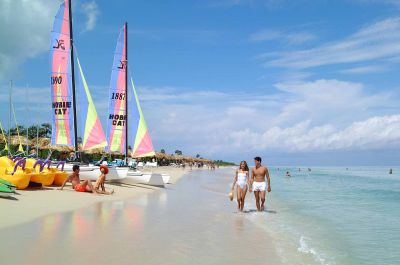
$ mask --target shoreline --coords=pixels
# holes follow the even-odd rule
[[[27,223],[50,214],[66,212],[89,207],[99,202],[116,201],[121,201],[145,195],[163,189],[163,188],[140,184],[130,185],[106,183],[106,190],[114,189],[114,195],[100,195],[89,193],[83,193],[77,192],[71,189],[71,184],[69,182],[61,192],[57,187],[52,186],[41,189],[17,190],[17,194],[13,196],[15,199],[0,198],[0,208],[2,212],[0,223],[0,229],[2,229]],[[177,168],[167,166],[165,167],[160,167],[149,170],[155,173],[163,173],[170,174],[171,178],[169,186],[174,184],[191,170],[187,169]]]

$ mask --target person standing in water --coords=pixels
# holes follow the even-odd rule
[[[255,166],[252,170],[251,182],[252,186],[251,186],[255,196],[257,210],[260,211],[264,211],[264,207],[266,191],[266,184],[265,177],[267,180],[268,186],[267,191],[269,192],[271,191],[270,178],[269,173],[267,168],[261,165],[261,161],[262,161],[261,157],[256,157],[254,158]],[[261,206],[260,203],[260,199],[261,201]]]
[[[243,211],[244,203],[249,181],[249,169],[246,161],[242,161],[240,164],[239,169],[236,170],[234,180],[233,179],[232,192],[234,189],[236,183],[237,189],[237,195],[238,209],[239,211]]]

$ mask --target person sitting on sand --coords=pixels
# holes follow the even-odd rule
[[[79,177],[79,173],[80,169],[79,165],[74,165],[72,169],[73,169],[73,173],[67,178],[59,189],[60,190],[62,190],[67,182],[71,182],[72,186],[73,189],[78,192],[95,192],[94,189],[94,188],[90,180],[85,180],[81,182]]]
[[[236,171],[231,191],[233,191],[236,183],[237,189],[237,195],[238,209],[239,211],[243,211],[244,204],[245,198],[247,191],[249,179],[249,169],[246,161],[241,161],[240,166]]]
[[[254,158],[255,166],[252,170],[252,174],[251,178],[252,186],[250,186],[254,192],[256,202],[256,206],[258,211],[264,211],[264,204],[265,203],[266,187],[268,192],[272,191],[271,190],[270,179],[269,173],[267,168],[261,165],[261,161],[262,161],[261,157],[256,157]],[[265,179],[267,179],[268,187],[267,189],[266,184],[266,183]],[[261,206],[260,203],[260,198],[261,200]]]
[[[107,192],[104,185],[106,178],[107,173],[108,175],[108,167],[104,165],[101,165],[100,168],[101,174],[97,180],[94,186],[94,191],[99,194],[101,194],[110,195],[114,193],[114,191],[112,188],[111,192]]]

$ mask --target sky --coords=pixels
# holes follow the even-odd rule
[[[156,150],[165,149],[169,154],[179,149],[185,154],[238,162],[246,159],[251,165],[253,156],[261,156],[268,165],[340,166],[345,165],[399,165],[400,151],[400,1],[396,0],[297,0],[196,0],[190,1],[74,0],[73,7],[74,39],[76,50],[104,128],[108,105],[107,100],[113,56],[119,31],[124,22],[128,22],[129,67]],[[0,0],[0,121],[8,128],[9,80],[13,80],[12,97],[18,123],[25,125],[51,121],[49,60],[50,32],[60,0]]]

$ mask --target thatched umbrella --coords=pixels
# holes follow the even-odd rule
[[[15,145],[19,145],[21,143],[23,145],[27,144],[26,143],[26,137],[20,136],[18,136],[14,135],[16,136],[11,136],[10,143],[8,144]],[[28,143],[29,145],[29,140]]]
[[[74,149],[72,147],[68,146],[52,146],[49,148],[40,148],[43,149],[49,149],[54,151],[65,152],[65,153],[74,151]]]
[[[166,159],[167,157],[168,156],[164,153],[158,152],[157,151],[155,155],[156,159]]]
[[[85,151],[83,151],[87,154],[103,154],[104,152],[104,148],[95,148]]]
[[[48,138],[41,138],[37,139],[38,138],[31,140],[31,146],[34,147],[38,147],[40,149],[50,149],[51,147],[51,140]]]

